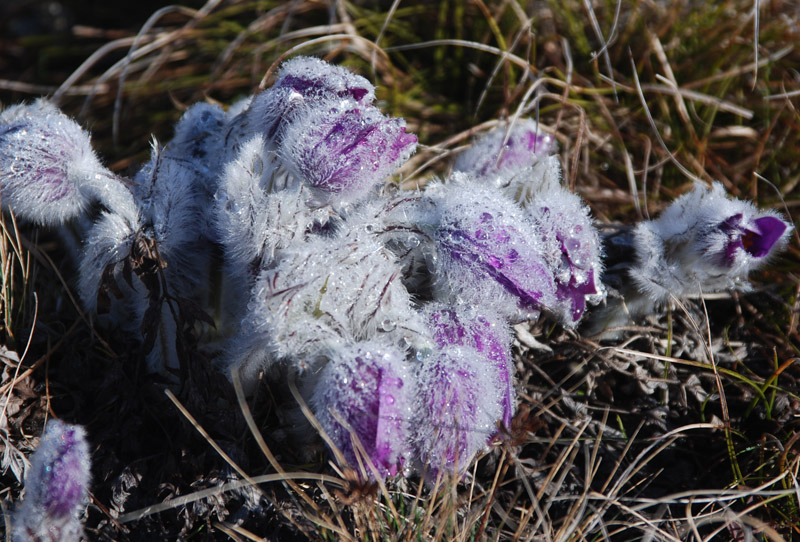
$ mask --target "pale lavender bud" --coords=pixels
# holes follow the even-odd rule
[[[356,438],[381,477],[395,475],[402,471],[411,453],[408,443],[411,414],[411,394],[414,388],[413,374],[403,352],[377,343],[370,342],[357,345],[335,348],[328,356],[330,360],[322,370],[315,386],[311,402],[314,411],[323,428],[343,454],[350,465],[358,469],[360,455],[352,440]],[[366,468],[367,473],[372,476],[371,469]]]
[[[455,171],[465,172],[480,178],[491,178],[510,171],[520,171],[533,165],[557,150],[556,142],[552,136],[543,132],[533,119],[520,119],[511,126],[503,125],[494,128],[457,157],[454,167]]]
[[[89,135],[75,122],[46,100],[39,100],[32,104],[12,107],[0,114],[0,189],[3,207],[11,209],[21,217],[43,224],[61,224],[79,215],[93,202],[99,201],[134,224],[137,219],[137,209],[130,191],[109,171],[101,165],[91,146]]]
[[[485,362],[495,366],[498,380],[497,385],[500,394],[497,398],[503,405],[502,418],[497,421],[509,428],[515,409],[515,392],[513,384],[514,366],[510,350],[511,338],[507,324],[501,318],[492,315],[481,308],[485,316],[474,314],[469,310],[452,308],[438,303],[434,303],[427,308],[428,320],[432,329],[433,340],[437,348],[445,350],[451,346],[467,346],[473,348],[485,358]]]
[[[53,419],[48,425],[39,448],[31,458],[31,469],[25,484],[25,498],[15,514],[12,523],[14,542],[78,542],[82,533],[81,516],[86,505],[90,475],[90,459],[84,431],[81,427],[69,425]]]
[[[515,313],[515,304],[525,311],[534,312],[556,305],[556,289],[551,270],[541,254],[541,242],[532,235],[533,227],[516,204],[490,188],[476,183],[464,182],[465,178],[455,174],[450,183],[433,193],[441,213],[440,223],[434,234],[437,250],[436,279],[441,290],[448,292],[447,296],[475,304],[507,305],[510,297],[511,312],[503,314],[510,317]]]
[[[589,211],[580,197],[559,186],[554,186],[535,196],[526,209],[533,225],[535,234],[542,240],[542,255],[546,259],[555,279],[557,304],[547,309],[569,328],[576,325],[584,313],[587,301],[598,303],[604,298],[605,292],[599,279],[602,274],[601,245],[598,235],[589,215]]]
[[[504,395],[497,365],[488,363],[484,354],[469,346],[450,345],[440,349],[434,350],[427,358],[423,359],[417,376],[418,388],[414,409],[415,416],[413,422],[414,432],[413,443],[422,469],[428,471],[435,480],[440,471],[463,473],[478,452],[485,448],[498,430],[498,422],[503,418],[505,409]]]
[[[279,152],[284,163],[291,173],[325,195],[327,199],[351,201],[359,199],[408,159],[415,149],[417,140],[416,136],[406,133],[404,119],[389,119],[373,107],[364,107],[351,100],[330,100],[308,108],[287,127]]]

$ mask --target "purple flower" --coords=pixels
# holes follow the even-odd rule
[[[70,219],[82,212],[90,202],[86,194],[81,192],[81,180],[103,170],[93,152],[88,135],[72,120],[47,101],[40,100],[30,105],[21,105],[10,108],[0,114],[0,184],[3,206],[11,209],[22,217],[44,224],[57,224]]]
[[[503,172],[518,171],[530,166],[547,156],[555,152],[556,146],[554,139],[550,135],[543,132],[536,122],[530,119],[516,121],[510,128],[504,125],[495,128],[476,142],[468,149],[459,155],[455,163],[455,171],[466,172],[481,178],[490,177]]]
[[[719,231],[728,237],[724,245],[724,254],[719,254],[721,263],[728,267],[732,267],[735,263],[738,251],[742,251],[754,258],[762,258],[768,255],[775,244],[782,238],[788,227],[782,220],[774,216],[764,216],[747,220],[741,212],[727,218],[719,224]]]
[[[347,461],[354,467],[358,465],[358,455],[352,439],[357,438],[372,463],[381,476],[393,476],[401,471],[410,453],[407,445],[410,410],[409,394],[413,388],[413,378],[401,352],[372,343],[363,343],[358,346],[338,349],[331,354],[329,363],[323,369],[316,384],[311,402],[317,417],[325,430],[343,453]],[[337,415],[349,428],[337,421]]]
[[[470,316],[464,311],[458,311],[440,304],[434,304],[429,314],[429,321],[432,328],[434,342],[439,349],[445,349],[451,346],[467,346],[473,348],[485,358],[485,362],[494,366],[496,370],[497,384],[501,394],[496,398],[502,402],[503,408],[501,421],[504,427],[509,428],[515,408],[515,393],[513,385],[513,376],[514,368],[510,350],[510,336],[506,324],[499,317]]]
[[[590,218],[588,209],[579,197],[560,186],[554,186],[536,195],[526,208],[534,227],[533,230],[542,242],[542,254],[551,269],[556,284],[556,303],[546,308],[566,326],[575,326],[585,311],[587,299],[597,303],[603,298],[604,290],[598,283],[602,270],[600,240]]]
[[[521,216],[523,212],[513,202],[487,187],[473,183],[452,182],[443,187],[438,198],[441,214],[440,223],[434,235],[438,250],[439,282],[456,296],[472,303],[499,305],[503,303],[496,296],[511,296],[525,311],[538,311],[555,303],[555,286],[551,270],[541,255],[538,241],[532,237],[533,225]]]
[[[48,424],[38,449],[31,458],[31,469],[25,482],[25,498],[16,512],[12,524],[14,534],[12,538],[15,542],[31,540],[37,541],[54,540],[61,542],[77,542],[80,538],[82,530],[80,519],[87,500],[90,475],[90,459],[84,431],[81,427],[67,424],[52,419]]]
[[[493,435],[497,433],[497,424],[504,416],[505,409],[503,383],[497,365],[487,362],[485,354],[472,347],[451,344],[436,350],[427,358],[423,360],[418,373],[418,387],[415,409],[413,444],[422,469],[427,470],[436,478],[441,471],[463,473],[477,453],[486,447]]]
[[[659,303],[696,294],[722,291],[728,289],[748,290],[747,277],[749,273],[767,261],[769,257],[785,245],[791,226],[772,211],[759,211],[752,203],[728,197],[721,183],[713,183],[711,189],[698,184],[693,191],[680,197],[667,207],[657,219],[640,223],[634,231],[634,245],[638,262],[628,271],[639,291],[652,303]]]
[[[285,128],[307,108],[331,99],[353,99],[359,106],[369,107],[375,98],[374,87],[364,78],[350,72],[345,68],[332,65],[320,59],[309,57],[298,57],[284,63],[279,70],[277,80],[273,86],[253,97],[245,110],[231,119],[231,141],[236,145],[244,144],[255,134],[262,134],[268,141],[276,143],[281,139]]]
[[[406,133],[404,119],[388,119],[372,106],[364,107],[351,100],[331,100],[308,109],[287,127],[279,152],[286,166],[294,175],[322,193],[351,201],[364,195],[406,160],[415,149],[417,140],[416,136]]]

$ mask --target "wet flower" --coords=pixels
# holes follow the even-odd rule
[[[27,541],[38,542],[78,542],[83,531],[80,518],[86,505],[90,475],[90,459],[84,431],[81,427],[69,425],[52,419],[48,424],[39,447],[31,459],[31,469],[25,481],[25,497],[12,519],[12,541],[17,542]]]
[[[664,302],[674,297],[681,298],[701,291],[706,293],[732,289],[748,290],[747,276],[786,243],[791,226],[772,211],[759,211],[752,203],[728,197],[720,183],[714,183],[710,189],[698,184],[693,191],[678,198],[655,220],[643,222],[634,230],[634,242],[638,263],[629,271],[639,289],[654,302]]]
[[[511,340],[507,324],[498,317],[489,315],[488,309],[483,309],[487,316],[476,315],[474,310],[458,309],[437,303],[433,304],[427,308],[428,319],[436,347],[440,349],[446,349],[453,345],[471,347],[484,357],[485,362],[496,367],[497,385],[500,394],[494,398],[484,398],[488,401],[497,400],[503,404],[502,418],[497,420],[506,428],[510,427],[511,420],[515,409],[515,392],[513,384],[514,368],[510,348]]]
[[[491,188],[474,183],[462,182],[463,178],[456,174],[448,185],[444,185],[435,195],[440,212],[440,221],[434,235],[437,247],[437,261],[435,273],[440,289],[449,292],[449,296],[475,304],[485,304],[497,307],[510,303],[511,307],[518,305],[523,311],[536,312],[555,305],[556,289],[552,273],[542,255],[542,242],[531,235],[534,226],[523,216],[522,209]],[[503,309],[507,316],[512,316],[513,309]]]
[[[554,138],[543,131],[533,119],[521,119],[510,126],[501,125],[486,134],[458,156],[454,166],[455,171],[465,172],[481,178],[490,178],[505,172],[523,170],[555,152],[557,148]]]
[[[54,225],[63,223],[82,213],[92,202],[99,201],[110,210],[135,223],[137,219],[137,209],[130,192],[119,179],[101,165],[91,146],[89,135],[76,123],[48,101],[42,99],[31,104],[11,107],[0,114],[0,188],[3,206],[14,210],[20,217],[40,223]]]
[[[589,210],[578,196],[559,186],[555,186],[536,195],[526,208],[529,217],[534,226],[533,232],[542,240],[542,254],[552,271],[556,288],[556,304],[546,308],[566,326],[575,326],[584,314],[587,300],[596,304],[603,299],[605,292],[599,280],[602,273],[601,248],[599,237],[589,215]]]
[[[286,166],[291,173],[329,198],[352,201],[362,197],[406,160],[416,148],[417,137],[406,133],[404,119],[388,119],[375,108],[362,106],[351,100],[330,100],[309,108],[287,127],[279,153]]]
[[[335,348],[329,355],[330,361],[322,370],[314,389],[311,405],[322,426],[341,451],[350,465],[357,469],[363,457],[354,443],[355,438],[381,477],[395,475],[402,471],[410,456],[408,441],[411,412],[411,394],[414,388],[413,374],[403,352],[374,342],[368,342],[352,346]],[[365,467],[367,474],[372,476],[371,468]]]
[[[503,419],[505,409],[503,384],[496,364],[487,363],[485,354],[470,346],[449,345],[440,349],[436,349],[421,362],[417,377],[418,387],[414,410],[415,416],[413,420],[414,433],[413,442],[421,469],[432,475],[434,481],[440,472],[453,473],[463,473],[478,452],[485,448],[498,429],[498,422]]]

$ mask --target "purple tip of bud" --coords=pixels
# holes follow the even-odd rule
[[[532,165],[545,156],[552,154],[556,151],[556,144],[552,136],[543,132],[536,122],[530,119],[516,122],[509,131],[507,126],[501,126],[496,128],[477,141],[472,147],[460,155],[456,161],[455,170],[470,173],[479,177],[485,177],[505,171],[520,170]]]
[[[496,370],[498,388],[502,396],[503,412],[501,421],[504,427],[509,428],[515,407],[515,391],[513,385],[513,366],[510,350],[510,338],[505,323],[498,318],[478,316],[471,317],[455,310],[437,306],[430,314],[429,318],[433,331],[433,338],[437,347],[443,349],[455,345],[471,347],[484,356],[487,362],[495,366]]]
[[[290,171],[318,190],[352,199],[359,199],[410,156],[416,146],[417,137],[405,132],[405,122],[401,119],[388,119],[374,107],[360,107],[350,100],[326,102],[308,110],[288,127],[281,148],[282,156]]]
[[[475,223],[469,223],[462,221],[441,231],[439,237],[443,247],[453,259],[485,273],[518,299],[522,305],[532,309],[540,309],[543,298],[549,296],[553,287],[553,279],[545,263],[526,239],[525,235],[512,225],[504,223],[503,217],[487,212],[482,212]]]
[[[725,246],[724,263],[729,266],[733,264],[738,250],[743,250],[755,258],[762,258],[770,253],[772,248],[782,237],[788,227],[781,219],[771,216],[767,216],[755,219],[749,224],[743,220],[743,213],[738,213],[723,221],[718,228],[728,236],[729,240]]]
[[[31,461],[33,470],[30,480],[36,487],[30,487],[32,499],[38,499],[48,515],[52,517],[64,517],[77,515],[86,500],[90,475],[89,468],[89,452],[82,427],[65,424],[54,419],[49,422],[40,446]]]
[[[360,442],[369,458],[381,476],[396,475],[402,468],[409,454],[406,443],[408,430],[409,408],[408,396],[412,376],[405,366],[403,354],[372,346],[368,347],[346,349],[333,355],[331,360],[323,370],[314,392],[313,402],[316,414],[325,430],[352,465],[358,464],[356,451],[351,433],[335,417],[333,411],[348,425]]]
[[[535,234],[541,241],[542,253],[550,268],[555,280],[557,303],[546,308],[566,326],[574,326],[582,317],[586,309],[587,299],[595,303],[601,299],[602,286],[598,287],[597,281],[602,271],[600,240],[586,207],[579,196],[571,193],[558,185],[537,195],[527,209]]]
[[[332,65],[320,59],[312,57],[297,57],[283,64],[274,87],[283,88],[289,88],[307,99],[325,99],[331,97],[350,98],[362,105],[371,104],[375,98],[373,85],[364,78],[350,72],[346,68]]]

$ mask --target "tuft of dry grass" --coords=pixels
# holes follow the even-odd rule
[[[87,424],[95,455],[93,498],[87,521],[89,537],[98,540],[557,540],[800,540],[799,239],[758,278],[754,293],[694,300],[625,330],[621,341],[606,342],[541,321],[519,330],[516,348],[520,405],[511,427],[462,479],[360,481],[369,464],[347,465],[316,441],[297,453],[282,416],[295,397],[266,383],[249,399],[218,377],[210,363],[214,351],[199,351],[188,383],[167,397],[167,385],[144,375],[128,339],[115,330],[95,329],[72,301],[69,257],[49,233],[19,227],[9,214],[2,221],[0,296],[3,331],[0,434],[3,498],[16,500],[24,459],[48,414]],[[147,157],[151,133],[164,142],[182,111],[198,99],[227,104],[266,85],[280,60],[292,54],[312,54],[346,66],[375,82],[381,104],[390,114],[405,117],[422,146],[403,170],[402,187],[413,188],[447,172],[453,156],[478,134],[505,119],[533,115],[558,139],[566,183],[587,200],[601,226],[611,228],[654,215],[695,180],[720,180],[732,194],[793,214],[799,203],[800,12],[790,0],[694,2],[572,0],[343,1],[210,0],[140,12],[114,26],[73,25],[67,34],[15,35],[7,25],[0,54],[0,101],[5,105],[46,93],[93,130],[95,144],[114,170],[128,172]]]

